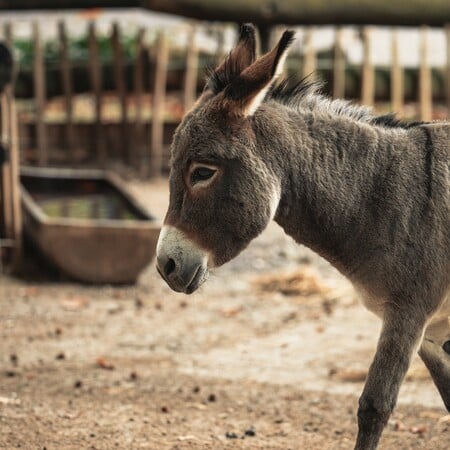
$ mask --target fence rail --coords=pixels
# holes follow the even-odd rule
[[[75,64],[71,54],[71,41],[65,22],[58,22],[57,29],[56,78],[50,78],[40,23],[32,24],[33,59],[32,64],[33,94],[32,107],[21,99],[18,104],[21,160],[27,164],[50,165],[54,164],[71,165],[89,164],[104,167],[119,162],[144,177],[158,176],[167,171],[169,143],[173,132],[183,113],[191,108],[200,89],[207,67],[217,62],[217,54],[224,54],[224,31],[216,28],[211,35],[219,40],[215,54],[201,49],[198,40],[201,24],[190,24],[186,32],[186,43],[184,48],[174,45],[168,32],[161,29],[150,43],[147,39],[147,30],[140,28],[132,39],[132,51],[124,47],[124,30],[116,23],[111,23],[111,32],[106,43],[98,35],[96,22],[89,23],[86,32],[86,59]],[[345,28],[339,27],[335,30],[335,44],[330,50],[319,51],[314,45],[314,37],[321,32],[320,27],[302,27],[300,35],[300,42],[288,60],[287,75],[298,79],[310,74],[327,80],[329,93],[336,98],[351,98],[386,112],[390,110],[422,120],[449,117],[450,105],[450,24],[444,27],[446,47],[446,61],[442,68],[431,68],[429,62],[428,27],[420,28],[420,46],[410,51],[418,51],[420,63],[416,69],[404,69],[399,56],[398,30],[392,29],[390,46],[385,50],[391,54],[391,67],[377,67],[373,61],[372,47],[375,29],[367,26],[360,29],[360,41],[362,52],[361,64],[357,67],[349,63],[347,49],[343,39]],[[11,24],[5,24],[4,35],[9,42],[15,43],[14,30]],[[50,109],[60,104],[60,119],[50,119]],[[102,55],[106,44],[112,57],[110,62],[103,60]],[[89,106],[85,117],[80,117],[80,104]],[[79,82],[84,78],[88,87],[80,94]],[[387,77],[387,84],[380,89],[380,75]],[[58,98],[50,98],[50,91],[58,94]]]

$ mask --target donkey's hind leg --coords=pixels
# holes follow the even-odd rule
[[[450,412],[450,320],[446,318],[434,324],[427,328],[419,353],[420,356],[428,369],[448,411]]]

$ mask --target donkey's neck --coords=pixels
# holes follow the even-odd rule
[[[356,272],[361,265],[363,258],[368,258],[378,244],[371,241],[371,234],[378,231],[377,225],[384,213],[384,197],[388,188],[383,181],[394,175],[396,155],[407,149],[410,140],[405,130],[390,130],[356,121],[351,118],[293,111],[281,105],[270,102],[261,108],[254,121],[259,151],[277,175],[281,186],[281,196],[275,219],[280,226],[297,241],[313,249],[347,275]]]

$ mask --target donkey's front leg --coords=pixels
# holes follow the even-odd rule
[[[383,430],[395,406],[401,383],[409,367],[411,358],[421,340],[426,318],[412,315],[412,311],[395,309],[391,307],[386,307],[384,313],[384,321],[375,356],[369,371],[364,389],[359,401],[358,418],[358,435],[355,450],[371,450],[376,449]]]

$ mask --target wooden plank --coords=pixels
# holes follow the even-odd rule
[[[339,27],[336,31],[335,40],[334,50],[333,67],[333,98],[345,98],[345,56],[342,47],[343,28]]]
[[[363,51],[362,79],[361,88],[361,100],[362,104],[370,106],[374,105],[375,95],[375,76],[374,69],[371,58],[371,27],[363,27],[362,33]]]
[[[4,234],[6,238],[12,238],[13,234],[12,198],[11,192],[12,180],[11,175],[10,142],[11,138],[10,133],[10,118],[8,112],[8,100],[7,93],[3,92],[0,98],[1,120],[1,134],[0,132],[1,139],[7,150],[7,154],[8,160],[1,166],[2,172],[2,205]]]
[[[392,31],[391,50],[391,100],[392,110],[400,115],[404,114],[403,113],[404,101],[404,72],[401,66],[399,58],[398,35],[397,30]]]
[[[102,126],[102,90],[103,88],[100,56],[97,37],[96,26],[95,22],[91,21],[88,26],[89,64],[90,82],[93,93],[95,114],[95,145],[97,160],[100,166],[105,166],[107,157],[107,154]]]
[[[165,102],[167,76],[169,56],[169,51],[167,39],[164,32],[160,32],[155,42],[156,48],[156,57],[155,76],[153,93],[152,112],[151,134],[150,138],[151,148],[149,166],[149,172],[150,176],[157,176],[161,175],[163,167],[163,152],[164,150],[163,141]]]
[[[22,254],[22,221],[21,212],[20,189],[20,179],[19,168],[20,164],[19,159],[19,140],[17,114],[16,103],[11,91],[7,92],[10,120],[10,160],[12,187],[11,188],[13,225],[13,232],[12,236],[14,240],[14,246],[12,253],[11,270],[15,270],[18,268]]]
[[[427,43],[428,31],[428,27],[422,26],[420,30],[420,58],[419,62],[420,66],[419,71],[419,110],[420,120],[425,121],[430,121],[432,118],[432,95],[431,76],[431,72],[428,60],[428,47]]]
[[[144,143],[143,105],[144,81],[144,53],[145,49],[144,44],[145,28],[139,28],[136,39],[136,54],[134,68],[134,90],[136,114],[135,117],[135,141],[132,147],[136,149],[132,155],[132,163],[137,169],[142,170],[143,161]]]
[[[197,29],[195,25],[192,25],[188,32],[186,55],[186,64],[184,78],[184,86],[183,99],[184,113],[190,110],[195,102],[197,95],[197,90],[198,64],[199,60],[198,53],[198,48],[196,42]]]
[[[48,152],[47,135],[45,121],[46,91],[44,56],[43,46],[41,40],[39,23],[35,21],[33,24],[33,39],[34,49],[33,72],[34,86],[35,106],[36,118],[35,116],[38,157],[38,164],[41,166],[48,164]]]
[[[71,70],[69,55],[68,43],[66,25],[64,21],[60,21],[58,24],[58,30],[60,46],[60,62],[61,80],[64,97],[64,101],[66,113],[65,132],[65,138],[66,144],[71,153],[72,161],[75,161],[76,157],[74,153],[75,151],[75,139],[73,119],[73,94]]]
[[[317,68],[317,63],[316,52],[314,47],[313,40],[315,30],[314,27],[306,27],[304,31],[303,42],[303,56],[302,73],[302,77],[309,77],[315,79],[317,75],[315,72]]]
[[[446,45],[446,76],[445,74],[446,80],[446,89],[447,111],[447,117],[450,118],[450,23],[449,23],[445,25]]]
[[[115,85],[119,99],[120,107],[120,119],[122,131],[121,135],[122,149],[122,156],[124,161],[130,163],[131,158],[128,150],[130,148],[128,140],[128,119],[126,86],[124,74],[124,58],[122,45],[120,37],[121,31],[118,23],[114,21],[113,25],[111,38],[111,42],[113,50],[114,60],[114,73]]]

